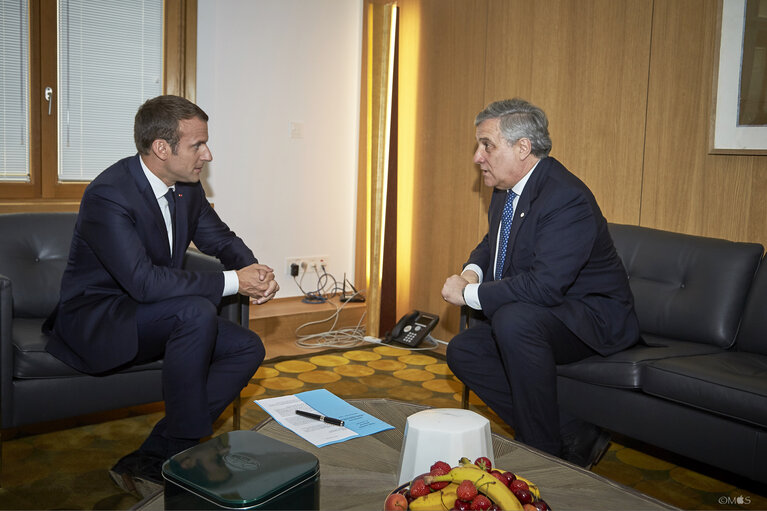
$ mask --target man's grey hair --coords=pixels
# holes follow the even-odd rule
[[[477,115],[475,122],[475,126],[489,119],[500,118],[500,130],[504,139],[511,145],[523,138],[528,138],[531,142],[532,154],[539,158],[547,157],[551,149],[552,145],[548,130],[548,120],[542,109],[522,99],[515,98],[493,102]]]

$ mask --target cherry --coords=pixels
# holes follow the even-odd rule
[[[519,489],[515,490],[512,490],[517,499],[523,504],[533,503],[533,495],[529,490],[525,489]]]

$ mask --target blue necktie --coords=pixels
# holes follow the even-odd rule
[[[509,189],[502,214],[499,240],[498,241],[499,245],[497,263],[495,270],[495,280],[499,280],[501,279],[506,256],[510,230],[514,212],[513,202],[517,195],[516,193]]]

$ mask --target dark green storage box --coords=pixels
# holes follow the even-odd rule
[[[319,510],[319,462],[314,455],[253,431],[234,431],[222,435],[175,455],[163,464],[162,471],[165,482],[164,503],[167,510],[216,509],[295,510]]]

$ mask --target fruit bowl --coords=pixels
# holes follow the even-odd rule
[[[490,461],[484,457],[478,459],[473,463],[466,458],[461,458],[458,465],[452,467],[443,461],[438,461],[433,464],[429,473],[415,477],[411,482],[404,483],[391,491],[384,501],[383,511],[421,511],[480,510],[491,511],[512,510],[535,511],[550,511],[548,504],[541,498],[540,491],[534,483],[510,471],[492,467]]]

